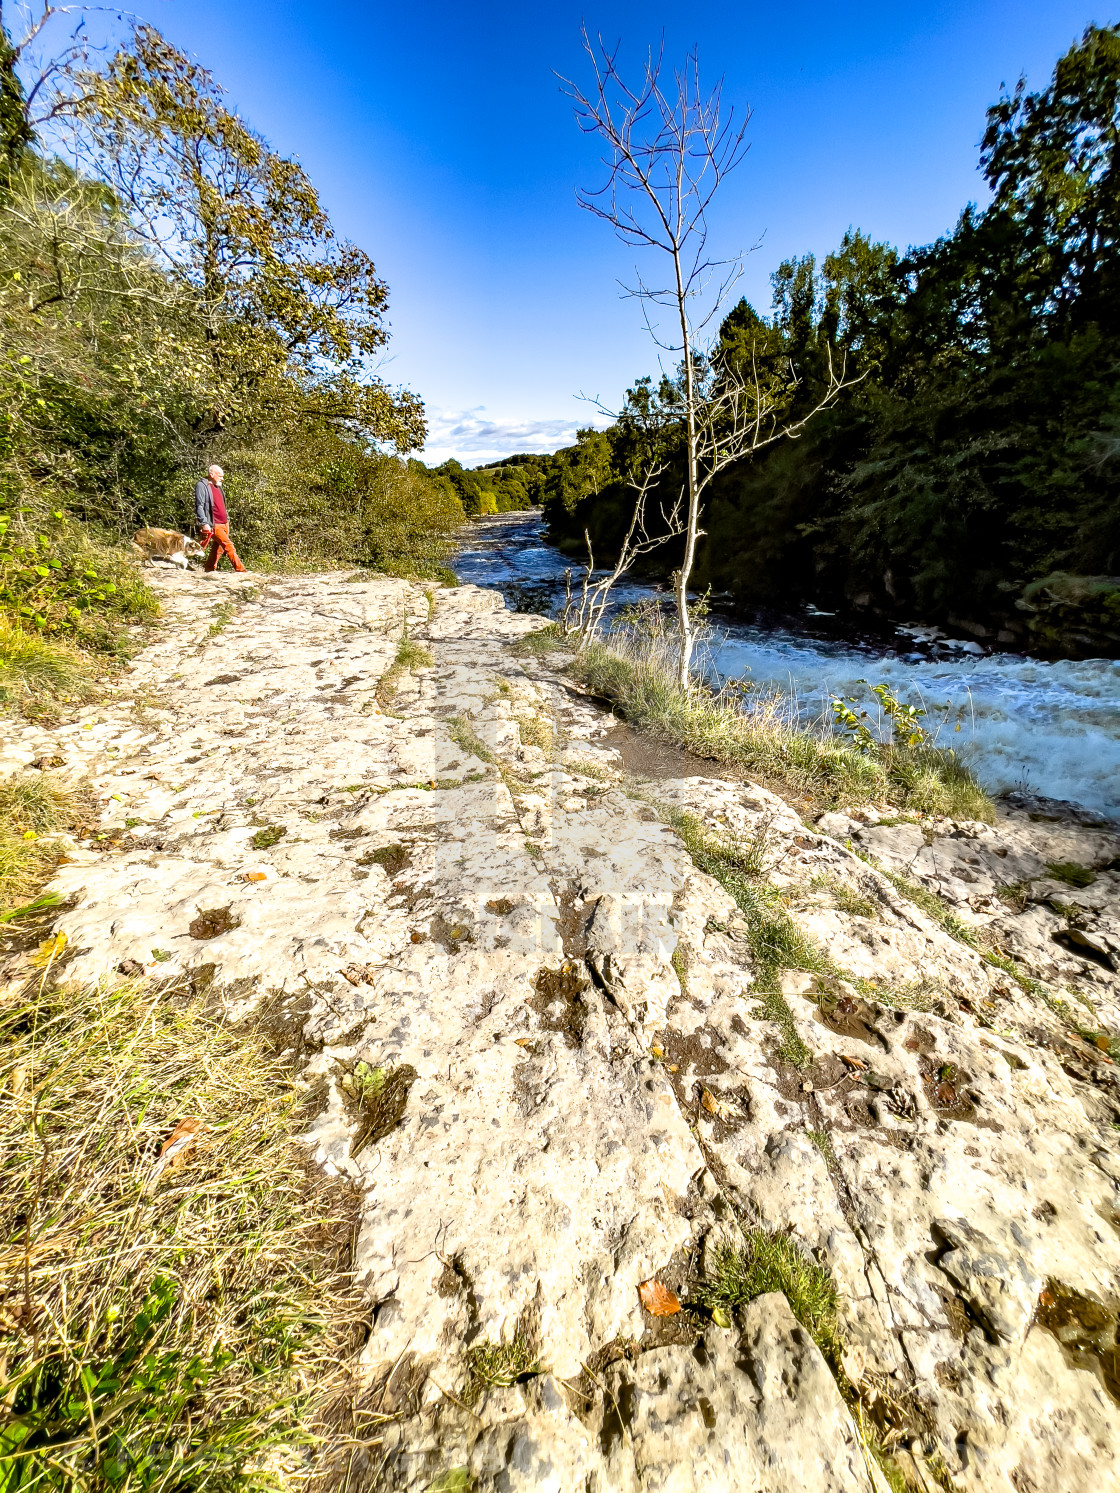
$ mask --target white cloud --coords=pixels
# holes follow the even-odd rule
[[[435,466],[451,458],[459,460],[464,466],[473,467],[521,452],[548,453],[575,443],[577,429],[590,425],[602,426],[607,422],[589,410],[584,419],[523,420],[488,418],[485,405],[461,411],[448,411],[429,406],[427,410],[429,429],[428,441],[420,457],[429,465]]]

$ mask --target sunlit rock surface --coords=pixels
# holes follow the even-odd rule
[[[322,1102],[306,1141],[323,1167],[349,1175],[365,1194],[357,1266],[371,1306],[362,1363],[379,1425],[356,1470],[397,1489],[883,1490],[873,1440],[916,1485],[1000,1493],[1119,1487],[1120,1107],[1115,1065],[1093,1034],[1120,1029],[1120,843],[1109,829],[1015,808],[993,825],[901,822],[888,811],[825,815],[812,826],[766,789],[705,775],[635,781],[606,740],[614,723],[549,661],[509,647],[541,622],[505,611],[494,593],[343,576],[213,579],[160,572],[166,623],[108,700],[67,726],[11,728],[0,759],[4,772],[46,760],[65,781],[91,784],[100,824],[57,873],[70,981],[130,973],[191,980],[240,1017],[266,1018]],[[789,1234],[837,1287],[839,1351],[825,1355],[776,1290],[713,1317],[709,1307],[652,1318],[637,1288],[655,1278],[695,1304],[720,1255],[756,1232]],[[760,876],[823,955],[822,970],[781,975],[782,1001],[764,1000],[747,922],[726,889],[696,868],[670,820],[684,811],[711,832],[752,846]],[[936,893],[959,920],[950,929],[911,897],[908,883]],[[393,667],[404,633],[431,653],[432,666]],[[378,1073],[384,1103],[365,1105],[362,1074]],[[1013,957],[1020,979],[983,958],[983,946]]]

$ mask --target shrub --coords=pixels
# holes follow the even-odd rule
[[[633,628],[621,628],[605,642],[592,642],[577,659],[576,671],[591,690],[616,702],[629,722],[703,757],[736,765],[807,798],[818,808],[849,806],[869,801],[890,802],[922,812],[991,821],[995,809],[967,766],[951,752],[923,741],[914,746],[875,742],[854,744],[835,735],[824,723],[812,728],[799,721],[794,700],[775,691],[741,694],[731,682],[716,692],[699,683],[683,691],[676,682],[672,639],[646,635]]]

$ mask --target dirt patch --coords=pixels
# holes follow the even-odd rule
[[[473,934],[468,924],[464,921],[449,922],[440,912],[432,918],[429,928],[429,937],[449,953],[456,954],[463,943],[473,942]]]
[[[646,1329],[641,1340],[642,1350],[663,1346],[694,1343],[706,1328],[707,1322],[699,1311],[691,1309],[688,1300],[698,1276],[698,1261],[695,1249],[686,1248],[676,1252],[665,1266],[657,1270],[654,1277],[658,1284],[673,1292],[681,1304],[681,1311],[667,1315],[652,1315],[639,1297],[643,1323]]]
[[[1097,1374],[1110,1397],[1120,1405],[1120,1324],[1116,1311],[1060,1282],[1052,1279],[1040,1295],[1035,1322],[1054,1336],[1062,1347],[1063,1356],[1071,1366],[1087,1369]]]
[[[565,956],[569,960],[583,960],[587,953],[587,931],[598,899],[576,906],[576,890],[568,885],[561,890],[554,882],[552,889],[558,908],[557,928],[560,935]]]
[[[398,877],[402,871],[411,865],[411,858],[407,849],[402,844],[391,844],[364,853],[358,860],[358,865],[364,867],[376,864],[382,867],[391,881]]]
[[[746,772],[734,766],[697,755],[648,733],[638,731],[625,723],[621,723],[602,738],[602,744],[619,752],[623,769],[634,776],[660,780],[693,777],[701,777],[740,782],[748,781]]]
[[[958,1120],[974,1120],[977,1113],[976,1107],[966,1088],[973,1081],[967,1072],[951,1061],[939,1062],[934,1056],[923,1055],[919,1065],[923,1084],[928,1100],[940,1118]]]
[[[293,1070],[297,1069],[306,1050],[303,1033],[305,1024],[311,1012],[311,997],[307,991],[291,995],[282,994],[267,1002],[257,1013],[255,1027],[265,1038],[270,1050],[278,1056],[291,1051]],[[211,972],[211,982],[216,968],[213,964],[201,967]]]
[[[667,1029],[657,1034],[657,1043],[675,1086],[682,1092],[691,1087],[691,1080],[721,1075],[728,1071],[728,1065],[717,1049],[723,1035],[709,1026],[702,1026],[687,1036],[675,1030]]]
[[[404,1114],[410,1089],[419,1075],[412,1066],[405,1064],[391,1069],[380,1083],[368,1082],[362,1086],[355,1101],[355,1107],[359,1117],[359,1126],[351,1140],[350,1155],[355,1158],[363,1148],[382,1139],[397,1126]]]
[[[199,909],[197,917],[190,922],[188,930],[191,937],[197,940],[207,940],[219,937],[239,927],[242,920],[233,914],[230,906],[206,910]]]
[[[566,960],[559,970],[543,968],[538,972],[533,995],[527,1003],[536,1012],[545,1031],[561,1035],[569,1049],[582,1047],[588,1010],[586,993],[590,986],[590,981],[583,966]]]
[[[826,978],[818,980],[814,992],[819,1003],[813,1019],[835,1034],[875,1047],[884,1052],[888,1049],[888,1042],[875,1023],[880,1013],[866,1002],[841,988],[838,982]]]

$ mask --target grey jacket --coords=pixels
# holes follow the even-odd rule
[[[197,482],[194,491],[194,496],[197,526],[201,529],[213,529],[213,500],[209,480],[204,478]]]

